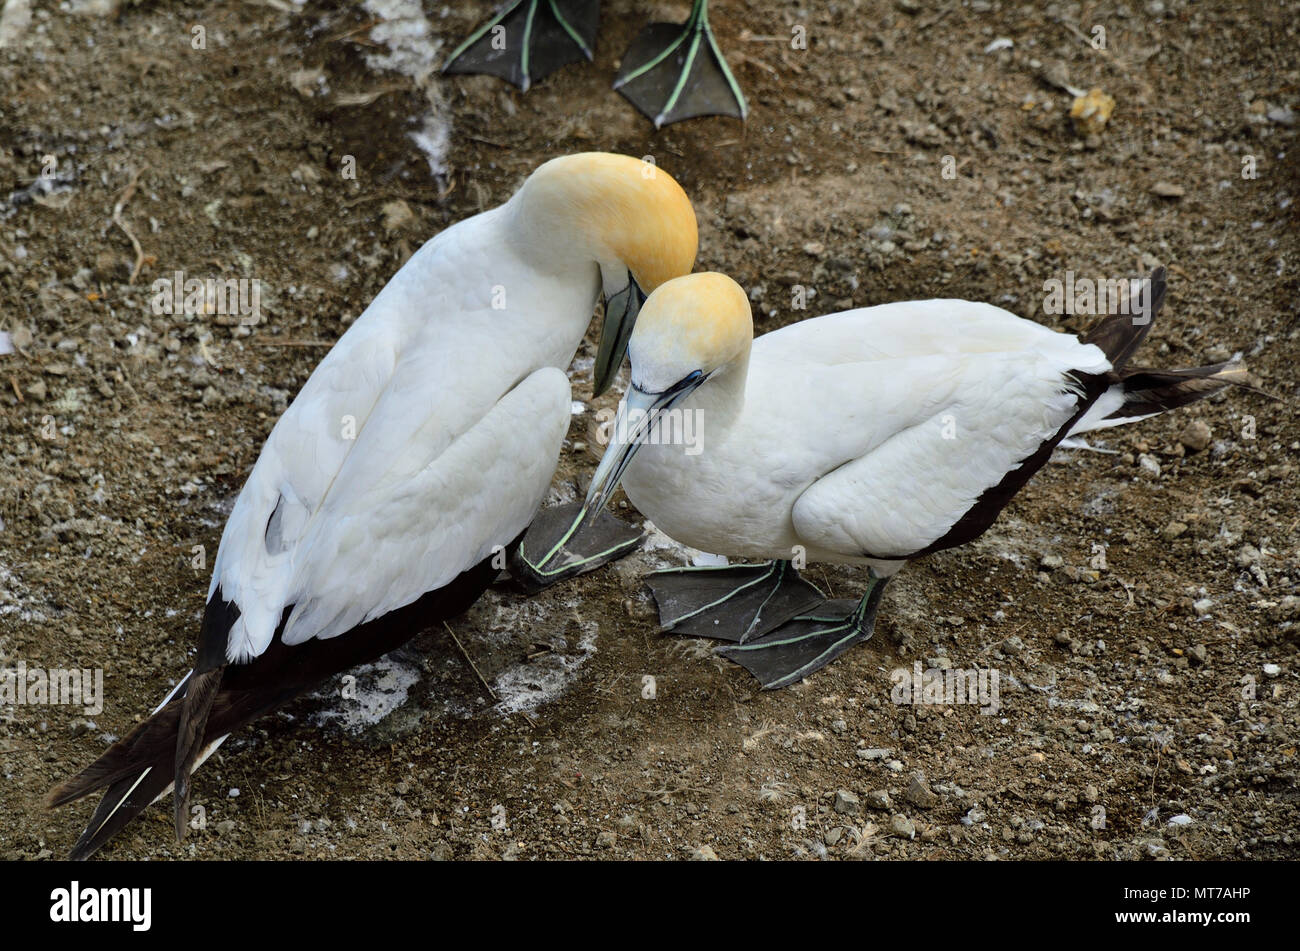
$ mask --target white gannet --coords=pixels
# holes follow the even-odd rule
[[[716,115],[746,119],[748,104],[716,41],[708,16],[708,0],[695,0],[685,24],[651,23],[640,32],[624,55],[614,87],[658,127],[694,117]],[[511,0],[456,48],[444,66],[443,73],[484,73],[504,79],[526,92],[533,82],[568,64],[593,59],[599,20],[599,0]]]
[[[434,622],[462,612],[486,589],[537,510],[551,482],[572,411],[566,372],[603,289],[607,307],[594,371],[597,392],[605,390],[618,368],[644,293],[691,269],[697,248],[696,216],[683,190],[667,173],[631,156],[591,153],[558,158],[537,168],[505,205],[459,222],[428,241],[397,273],[321,362],[269,435],[225,526],[214,565],[194,668],[141,726],[49,795],[51,806],[109,787],[71,855],[82,859],[174,785],[176,836],[184,836],[190,775],[228,734],[338,671],[378,657]]]
[[[1065,436],[1153,416],[1246,380],[1243,367],[1228,364],[1172,371],[1127,366],[1165,299],[1165,273],[1161,268],[1136,288],[1127,313],[1106,318],[1083,339],[1050,330],[991,305],[960,300],[929,300],[887,304],[808,319],[753,339],[750,309],[742,288],[722,274],[696,274],[667,281],[646,301],[630,341],[631,381],[587,496],[585,518],[600,510],[620,480],[634,506],[670,537],[702,551],[772,561],[766,564],[671,569],[648,578],[665,630],[735,642],[718,651],[743,665],[769,689],[793,684],[870,635],[884,585],[911,559],[979,537]],[[791,564],[804,559],[867,566],[870,575],[861,601],[827,601]],[[529,533],[524,543],[564,564],[563,548]],[[679,414],[695,414],[693,445],[673,436],[689,429]],[[562,543],[582,532],[581,519],[560,538]]]

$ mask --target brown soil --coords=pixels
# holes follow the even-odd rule
[[[105,18],[41,4],[19,45],[0,52],[0,324],[25,346],[1,360],[0,666],[104,668],[106,701],[98,717],[59,706],[0,709],[0,857],[62,856],[90,813],[86,803],[48,813],[41,795],[136,723],[188,667],[208,577],[191,566],[193,545],[214,552],[225,515],[274,420],[332,342],[425,237],[505,198],[539,162],[593,148],[656,157],[697,203],[702,267],[727,271],[752,292],[760,333],[812,314],[898,299],[941,296],[987,300],[1062,330],[1082,329],[1092,318],[1043,314],[1043,281],[1065,275],[1120,276],[1170,265],[1170,300],[1143,354],[1162,367],[1210,363],[1241,353],[1272,400],[1238,391],[1095,440],[1118,453],[1059,452],[979,542],[914,564],[890,587],[875,638],[794,689],[768,694],[702,643],[658,635],[639,574],[680,555],[665,546],[528,601],[501,586],[453,628],[512,712],[495,705],[445,630],[427,632],[360,684],[369,690],[412,670],[405,703],[377,723],[348,729],[341,681],[242,732],[200,771],[194,796],[207,825],[176,846],[168,808],[155,807],[103,853],[114,858],[534,857],[1223,858],[1296,857],[1300,507],[1297,500],[1297,130],[1300,3],[841,2],[794,7],[771,0],[715,0],[712,21],[753,107],[749,122],[702,119],[657,132],[609,87],[618,56],[652,11],[628,0],[606,3],[596,63],[562,70],[524,95],[486,76],[431,81],[453,120],[446,176],[436,177],[408,134],[431,105],[414,79],[369,67],[371,13],[340,0],[297,7],[271,0],[228,5],[128,4]],[[149,285],[174,271],[261,279],[265,322],[249,331],[226,320],[152,314]],[[889,671],[915,662],[999,670],[1002,710],[893,704]],[[590,384],[575,372],[576,420],[556,484],[562,496],[592,463]],[[1071,98],[1042,75],[1114,96],[1115,114],[1099,137],[1082,138],[1066,118]],[[425,7],[437,41],[455,43],[488,6]],[[811,577],[844,597],[861,588],[860,572],[814,567]],[[145,254],[134,282],[135,251],[112,211],[138,174],[120,215]],[[56,181],[35,187],[45,154],[57,157]],[[781,41],[796,24],[808,28],[806,52]],[[806,311],[791,308],[795,285],[817,290]],[[206,26],[207,50],[190,49],[194,23]],[[1107,50],[1090,47],[1093,23],[1106,26]],[[357,158],[356,181],[338,176],[347,155]]]

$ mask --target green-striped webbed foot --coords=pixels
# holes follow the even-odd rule
[[[872,636],[877,608],[888,578],[873,578],[860,601],[842,600],[827,601],[810,611],[803,612],[785,623],[743,643],[719,648],[716,652],[748,669],[761,683],[764,689],[778,689],[798,682],[835,659],[855,644],[868,640]]]
[[[510,573],[523,589],[531,594],[564,580],[586,573],[629,554],[636,549],[645,535],[642,531],[602,510],[593,517],[583,515],[583,500],[542,509],[531,523],[522,540],[509,558]]]
[[[477,29],[454,51],[443,69],[443,73],[484,73],[502,78],[526,92],[532,84],[568,64],[592,59],[599,18],[599,0],[513,0]]]
[[[695,0],[690,17],[684,25],[658,23],[649,25],[636,37],[624,56],[614,87],[658,127],[697,116],[720,115],[745,119],[748,109],[744,95],[721,53],[709,24],[706,0]]]
[[[711,638],[742,643],[824,603],[824,595],[813,585],[800,577],[789,560],[757,565],[706,566],[668,569],[652,573],[645,580],[658,605],[661,629],[676,634]]]

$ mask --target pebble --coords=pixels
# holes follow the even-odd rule
[[[1273,663],[1265,663],[1262,669],[1265,676],[1272,678],[1279,677],[1282,671],[1280,665]]]
[[[1247,568],[1257,564],[1262,560],[1262,554],[1260,550],[1252,545],[1246,544],[1239,549],[1236,556],[1236,564],[1240,567]]]
[[[889,828],[891,834],[901,838],[914,839],[916,834],[915,824],[903,815],[895,815],[890,819]]]
[[[890,796],[886,790],[881,789],[868,792],[865,798],[867,806],[870,808],[882,811],[889,811],[892,806]]]
[[[913,776],[905,795],[906,800],[919,809],[932,809],[938,802],[938,797],[930,788],[921,775],[917,774]]]
[[[887,758],[893,751],[887,748],[867,748],[858,750],[857,754],[860,759],[871,761],[881,760]]]
[[[1188,530],[1188,524],[1175,520],[1167,524],[1162,531],[1162,536],[1169,541],[1175,540],[1185,534]]]
[[[1185,190],[1180,186],[1164,181],[1159,181],[1151,187],[1151,193],[1159,197],[1170,198],[1182,198],[1185,194]]]
[[[719,861],[719,858],[715,851],[708,845],[701,845],[691,853],[691,861]]]
[[[1139,468],[1154,478],[1158,478],[1161,474],[1161,467],[1157,459],[1153,456],[1149,454],[1144,453],[1139,456],[1138,460]]]
[[[387,203],[382,206],[383,224],[385,231],[392,232],[406,229],[415,224],[415,216],[408,204],[400,198]]]
[[[858,796],[850,791],[841,789],[836,792],[834,803],[834,809],[837,813],[846,814],[858,814],[860,805]]]
[[[1188,449],[1194,451],[1202,451],[1208,447],[1212,438],[1212,430],[1206,422],[1198,419],[1190,422],[1184,429],[1180,437],[1181,444]]]

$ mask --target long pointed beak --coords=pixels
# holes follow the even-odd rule
[[[649,394],[632,385],[618,408],[610,441],[592,478],[584,504],[582,519],[590,518],[600,511],[617,488],[623,475],[654,424],[658,414],[670,408],[694,390],[708,377],[697,370],[663,393]]]
[[[594,395],[599,396],[607,391],[617,373],[627,349],[629,340],[641,307],[646,297],[629,270],[628,286],[607,300],[598,349],[593,369],[594,381]]]

